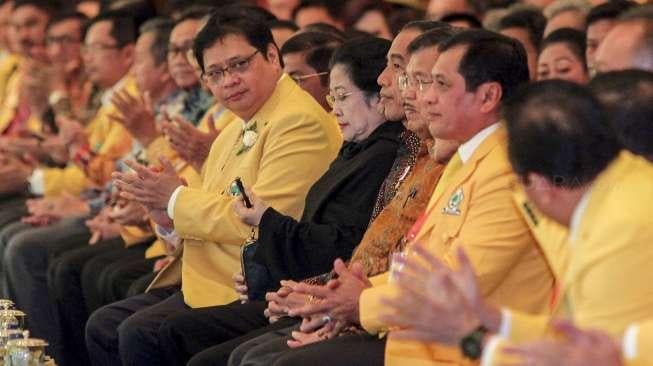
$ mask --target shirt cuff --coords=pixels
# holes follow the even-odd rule
[[[510,311],[502,307],[501,312],[501,320],[500,325],[498,331],[498,335],[504,338],[509,338],[511,333],[512,323],[512,316]]]
[[[44,172],[41,168],[36,168],[28,178],[29,188],[30,193],[37,195],[43,195],[45,191]]]
[[[623,357],[627,360],[631,360],[637,358],[638,348],[638,344],[639,326],[635,325],[630,325],[627,329],[624,334],[622,342]]]
[[[491,336],[485,346],[483,350],[482,357],[480,361],[480,366],[489,366],[493,364],[494,353],[495,353],[498,346],[501,340],[500,336]]]
[[[174,220],[174,209],[177,197],[179,193],[184,186],[180,184],[173,192],[168,202],[167,209],[167,214],[171,220]]]
[[[162,240],[171,245],[177,248],[181,242],[181,239],[174,229],[170,230],[168,230],[158,225],[156,225],[155,230],[156,232]]]

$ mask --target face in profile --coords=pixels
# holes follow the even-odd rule
[[[92,25],[87,32],[84,44],[83,58],[85,71],[92,82],[103,88],[107,88],[112,86],[121,79],[131,66],[132,56],[132,51],[129,46],[120,47],[117,42],[111,35],[112,23],[109,21],[101,21]]]
[[[70,72],[78,69],[81,65],[81,39],[82,25],[80,21],[76,19],[68,19],[55,23],[48,28],[47,35],[46,51],[48,56],[49,61],[56,65],[65,72]]]
[[[330,93],[333,103],[333,112],[337,119],[345,141],[360,141],[368,137],[384,118],[378,110],[377,106],[379,99],[377,96],[367,97],[363,91],[356,86],[352,80],[346,67],[341,64],[336,64],[332,69],[330,73]]]
[[[416,133],[422,139],[430,139],[428,127],[422,114],[422,102],[423,93],[432,83],[431,71],[439,54],[437,47],[429,47],[417,51],[412,54],[406,68],[406,73],[400,81],[400,86],[402,90],[403,104],[406,115],[406,128]]]
[[[170,35],[168,51],[168,65],[170,74],[178,87],[186,89],[191,88],[197,85],[199,81],[193,67],[188,60],[187,55],[188,51],[192,48],[192,43],[201,25],[201,20],[189,19],[176,25]]]

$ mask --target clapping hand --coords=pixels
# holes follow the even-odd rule
[[[147,92],[142,96],[136,97],[124,91],[115,94],[112,98],[112,102],[118,113],[110,114],[108,117],[124,126],[142,145],[147,146],[159,135],[156,125],[154,109],[152,103],[149,93]]]
[[[213,142],[220,133],[216,128],[213,116],[210,116],[208,122],[208,132],[204,133],[187,121],[176,115],[172,121],[168,120],[162,121],[162,129],[169,141],[172,147],[179,155],[184,160],[194,167],[196,171],[200,171],[205,161],[209,154]]]

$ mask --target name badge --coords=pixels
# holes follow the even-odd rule
[[[452,195],[447,204],[442,210],[442,214],[452,215],[459,216],[461,212],[460,211],[460,206],[464,198],[464,194],[462,188],[458,188]]]

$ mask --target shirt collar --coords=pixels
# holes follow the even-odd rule
[[[127,76],[125,76],[117,82],[111,87],[102,94],[101,100],[102,106],[106,106],[110,105],[113,95],[117,92],[123,87],[126,82],[127,78]]]
[[[583,195],[574,210],[570,221],[569,232],[569,242],[572,243],[576,241],[581,221],[587,208],[589,201],[590,195],[592,188],[590,187]]]
[[[458,153],[463,163],[466,163],[471,157],[476,150],[482,143],[486,138],[499,128],[500,124],[498,122],[488,126],[479,132],[473,137],[459,146]]]

